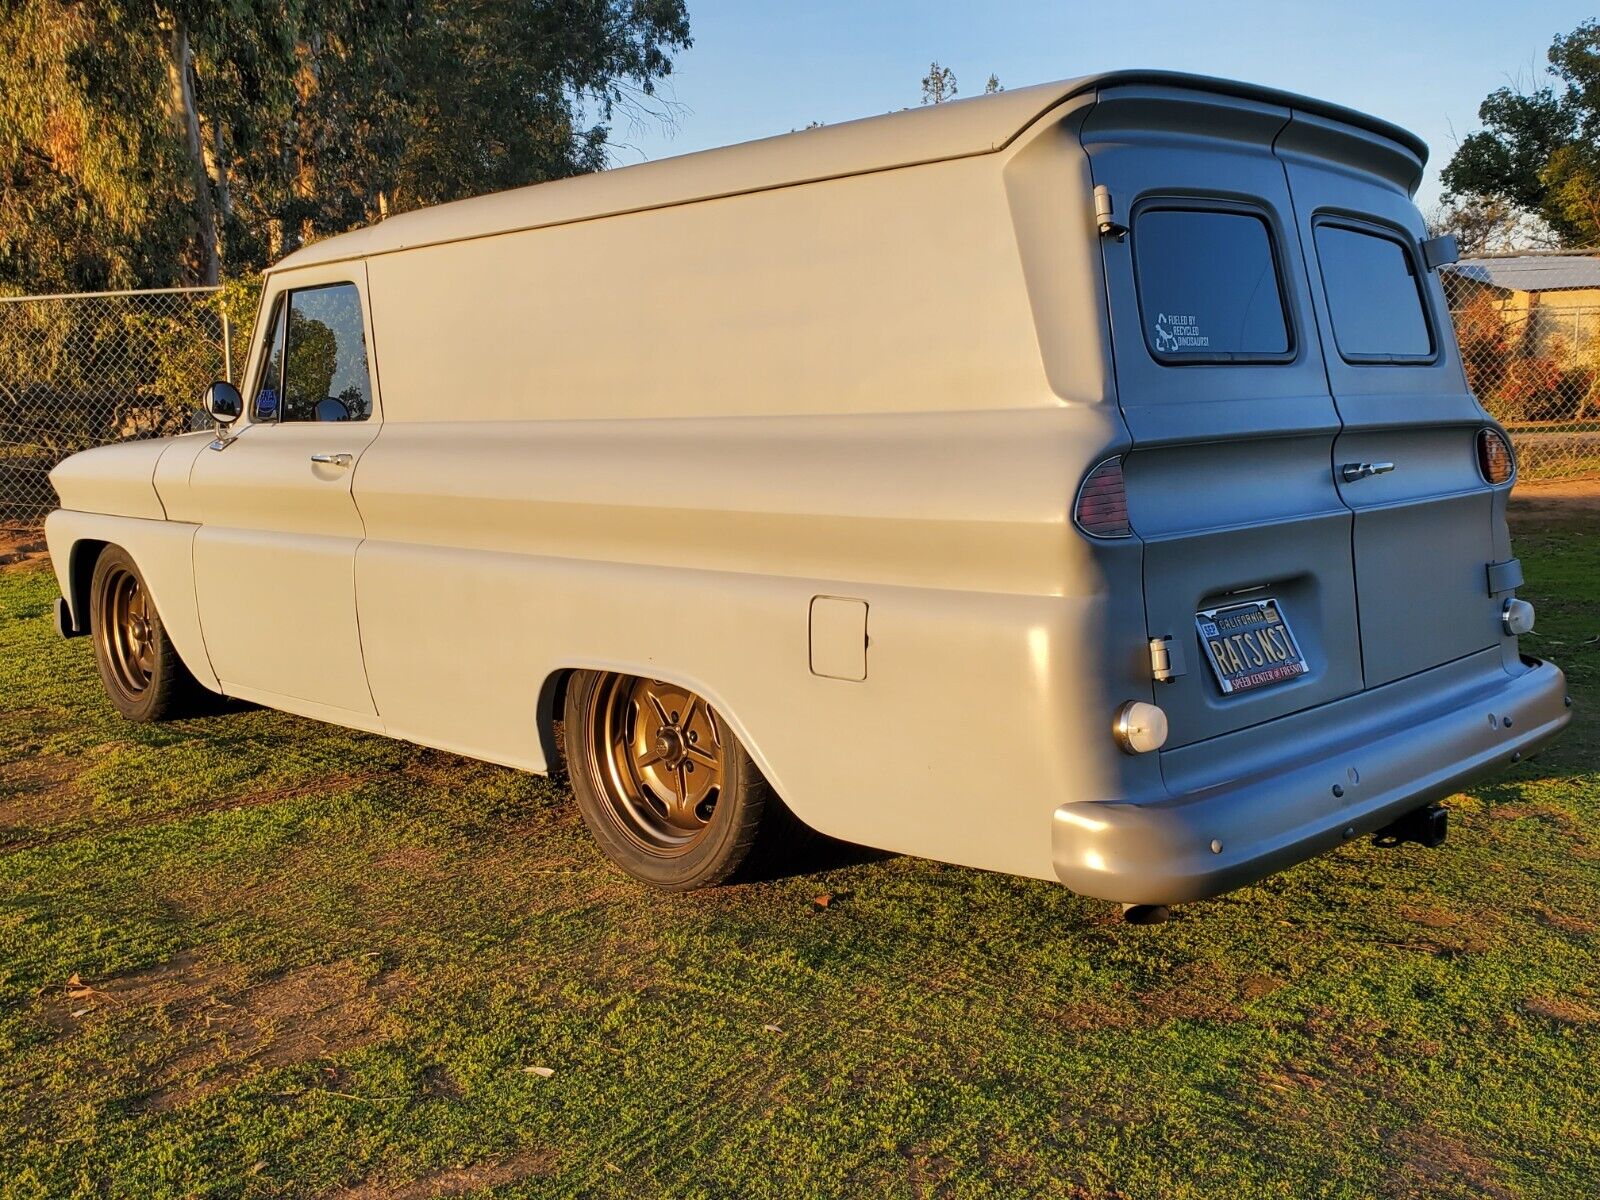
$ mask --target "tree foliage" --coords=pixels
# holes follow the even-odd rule
[[[1465,137],[1441,175],[1450,201],[1502,202],[1546,225],[1560,242],[1569,245],[1600,245],[1600,83],[1600,21],[1590,21],[1555,39],[1548,54],[1551,82],[1536,88],[1501,87],[1488,96],[1478,110],[1484,128]]]
[[[673,53],[691,43],[684,0],[217,0],[151,0],[12,0],[0,9],[0,288],[24,291],[189,284],[256,269],[309,240],[337,233],[396,211],[599,168],[605,164],[611,124],[617,114],[661,116],[654,85],[671,71]]]
[[[934,61],[930,66],[929,73],[922,78],[921,85],[921,105],[938,104],[953,99],[958,95],[956,78],[953,70]]]

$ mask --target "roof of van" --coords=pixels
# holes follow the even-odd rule
[[[1181,72],[1129,70],[1100,73],[887,114],[515,189],[411,211],[367,227],[320,241],[289,255],[272,269],[293,268],[773,188],[992,152],[1003,148],[1044,114],[1073,97],[1101,88],[1123,85],[1163,86],[1207,92],[1290,107],[1343,122],[1394,141],[1425,162],[1428,150],[1420,138],[1398,126],[1345,107],[1262,86]]]

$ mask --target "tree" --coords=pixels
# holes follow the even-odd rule
[[[1553,248],[1556,244],[1555,234],[1540,218],[1519,211],[1503,198],[1472,196],[1438,208],[1428,215],[1429,236],[1455,235],[1462,254],[1469,257],[1533,248]]]
[[[684,0],[337,0],[312,5],[300,0],[157,0],[132,6],[116,0],[13,0],[0,8],[0,289],[35,290],[211,282],[221,274],[253,270],[306,242],[413,207],[596,169],[605,164],[611,121],[616,113],[666,115],[654,98],[655,81],[670,73],[672,53],[691,44]]]
[[[997,74],[991,73],[985,85],[985,94],[996,94],[1005,90],[999,79]]]
[[[1563,245],[1600,245],[1600,65],[1600,21],[1588,21],[1569,34],[1556,37],[1548,53],[1548,73],[1558,81],[1535,88],[1501,87],[1489,95],[1478,109],[1483,128],[1464,139],[1441,175],[1449,202],[1505,203],[1520,214],[1541,220]]]
[[[0,8],[0,283],[15,289],[100,288],[175,281],[192,274],[191,181],[171,119],[172,89],[165,65],[166,47],[145,28],[110,19],[90,4],[68,5],[52,0],[24,0]]]
[[[930,66],[929,72],[921,81],[923,105],[938,104],[957,96],[956,78],[952,70],[934,61]]]

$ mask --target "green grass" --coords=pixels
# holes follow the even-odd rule
[[[966,1196],[1155,1197],[1591,1196],[1600,1171],[1600,720],[1600,547],[1592,516],[1523,528],[1518,543],[1541,624],[1528,646],[1567,667],[1580,708],[1568,738],[1537,760],[1452,802],[1452,838],[1442,850],[1382,850],[1363,842],[1145,929],[1059,887],[897,857],[813,863],[809,873],[686,897],[651,895],[607,869],[558,784],[260,710],[150,728],[117,722],[101,694],[86,642],[55,640],[48,619],[53,579],[38,567],[0,571],[0,1194],[10,1197],[345,1196]]]

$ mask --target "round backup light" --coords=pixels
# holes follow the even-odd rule
[[[1524,600],[1512,598],[1506,601],[1502,610],[1502,625],[1506,635],[1516,637],[1532,632],[1535,626],[1535,610],[1532,604]]]
[[[1492,485],[1504,484],[1512,478],[1515,468],[1515,461],[1511,445],[1503,433],[1493,428],[1482,428],[1477,437],[1478,462],[1483,478]]]
[[[1084,533],[1097,538],[1127,538],[1132,533],[1128,515],[1126,490],[1120,456],[1102,460],[1091,470],[1080,486],[1074,508],[1074,521]]]
[[[1168,735],[1168,721],[1164,710],[1153,704],[1137,701],[1128,701],[1116,711],[1113,726],[1114,737],[1123,751],[1130,754],[1141,754],[1158,750],[1164,745]]]

